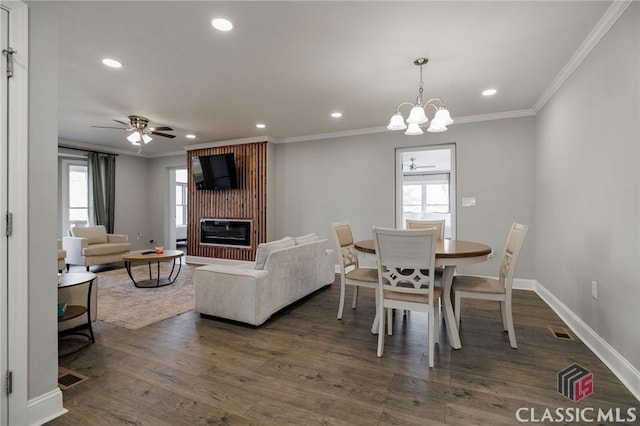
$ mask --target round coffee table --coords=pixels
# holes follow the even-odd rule
[[[142,250],[140,251],[132,251],[122,256],[128,275],[136,287],[143,288],[160,287],[174,283],[181,269],[183,252],[178,250],[166,250],[161,253],[157,253],[153,250]],[[133,276],[131,270],[131,265],[135,262],[148,263],[149,275],[148,279],[136,281]],[[160,262],[172,261],[171,270],[166,278],[160,276]],[[157,263],[157,271],[155,279],[152,275],[152,263]],[[176,272],[176,259],[178,259],[178,267]]]

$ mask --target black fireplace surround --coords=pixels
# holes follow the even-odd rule
[[[200,244],[208,246],[234,247],[239,248],[251,248],[251,235],[252,221],[245,219],[202,218],[200,220]]]

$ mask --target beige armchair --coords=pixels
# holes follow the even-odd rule
[[[57,242],[58,267],[58,271],[61,272],[65,267],[66,249],[65,251],[62,247],[62,240],[58,239]]]
[[[72,227],[70,231],[71,236],[63,238],[63,247],[67,253],[66,262],[68,270],[68,265],[85,265],[88,271],[90,266],[121,261],[122,255],[130,251],[131,246],[126,235],[118,234],[107,234],[105,226],[99,225],[98,226],[78,227]]]

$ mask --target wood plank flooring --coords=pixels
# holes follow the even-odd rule
[[[463,300],[461,335],[462,350],[451,350],[443,324],[433,370],[428,368],[426,314],[395,312],[393,336],[386,336],[384,357],[376,358],[377,337],[369,332],[375,311],[373,293],[362,290],[356,311],[350,308],[351,292],[341,321],[336,320],[339,292],[338,281],[283,311],[258,328],[207,318],[191,312],[133,331],[99,321],[94,324],[96,343],[74,355],[60,359],[60,365],[91,378],[64,393],[64,405],[70,412],[47,424],[52,425],[356,425],[518,424],[515,414],[519,407],[532,407],[539,418],[546,408],[568,407],[621,408],[637,407],[640,403],[580,341],[561,340],[553,336],[547,326],[566,326],[534,292],[516,291],[514,298],[514,319],[519,348],[513,351],[502,328],[497,302]],[[556,391],[557,372],[576,362],[594,374],[594,393],[576,404]]]

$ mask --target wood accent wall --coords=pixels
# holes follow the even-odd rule
[[[191,157],[229,153],[234,153],[238,182],[238,189],[226,190],[196,190],[194,180],[190,178],[188,185],[188,215],[187,238],[187,254],[191,256],[219,258],[241,260],[254,260],[257,247],[260,242],[266,242],[267,234],[267,142],[254,143],[208,148],[188,151],[188,176],[193,176],[191,161]],[[238,248],[216,247],[200,245],[200,218],[245,219],[252,219],[251,248]]]

